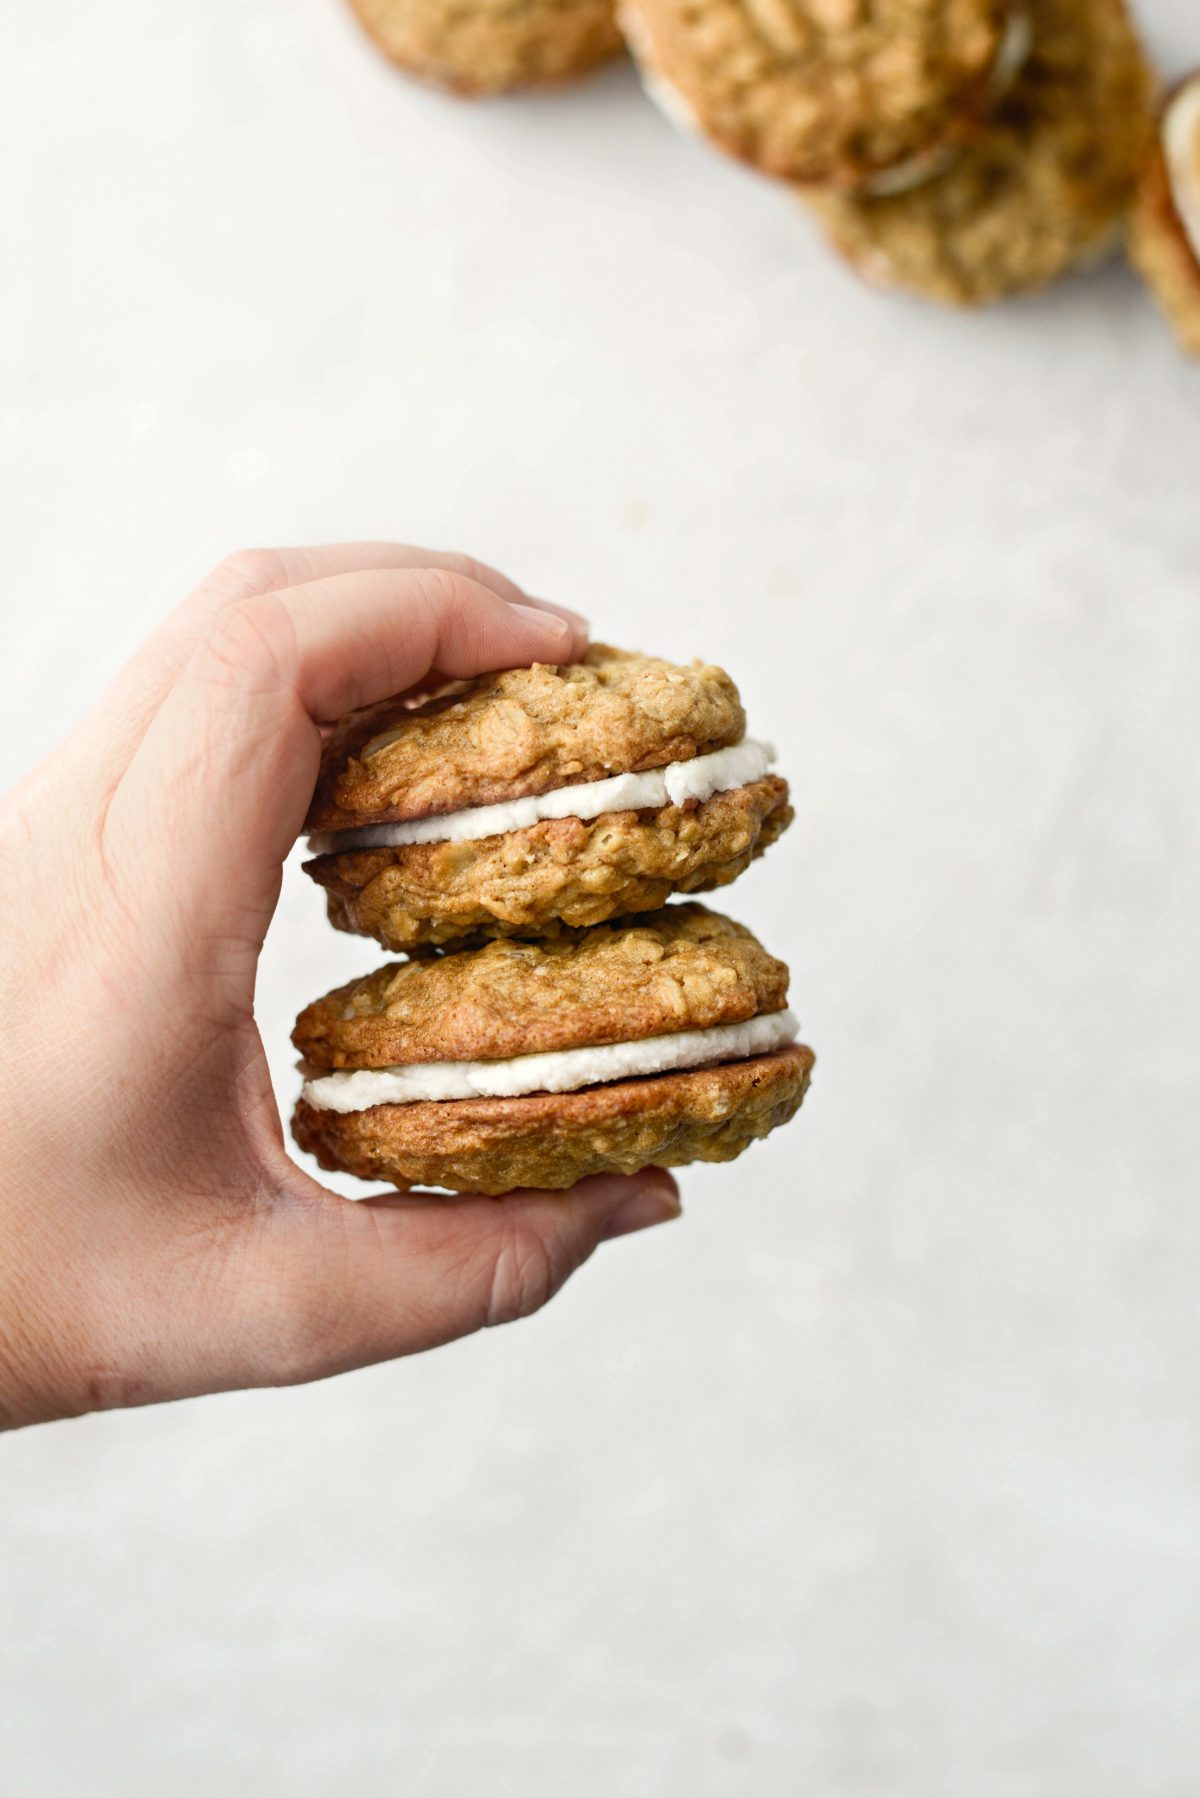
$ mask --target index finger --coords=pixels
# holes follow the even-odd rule
[[[435,668],[454,679],[538,661],[560,664],[571,659],[573,633],[568,623],[545,611],[509,603],[469,578],[440,569],[358,571],[242,601],[221,612],[155,715],[114,794],[105,819],[105,847],[111,867],[136,867],[141,888],[153,887],[156,872],[164,889],[187,898],[177,927],[186,933],[228,930],[230,912],[269,913],[282,862],[302,826],[318,773],[321,722],[409,689]]]
[[[587,647],[587,620],[571,609],[528,596],[518,584],[488,564],[466,554],[382,541],[362,541],[287,548],[251,549],[236,552],[219,562],[185,601],[167,616],[118,674],[97,711],[80,728],[87,768],[101,781],[115,779],[128,762],[157,711],[203,639],[227,609],[273,593],[308,586],[336,577],[373,571],[439,570],[460,576],[487,589],[507,603],[530,606],[564,619],[571,628],[570,660],[579,658]]]

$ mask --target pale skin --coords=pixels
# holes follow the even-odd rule
[[[331,1192],[289,1158],[252,1007],[258,958],[279,894],[283,862],[301,829],[317,773],[321,725],[348,710],[441,678],[579,656],[587,641],[584,621],[468,558],[385,543],[236,554],[223,562],[137,653],[96,708],[50,758],[0,804],[0,914],[5,918],[0,1045],[0,1428],[242,1387],[298,1383],[423,1350],[540,1309],[600,1243],[678,1216],[676,1185],[662,1170],[588,1180],[567,1195],[518,1191],[499,1199],[383,1194],[352,1202]]]

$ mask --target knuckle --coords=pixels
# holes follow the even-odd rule
[[[257,1379],[262,1385],[281,1386],[301,1385],[340,1370],[343,1344],[333,1311],[326,1296],[313,1293],[306,1298],[296,1294],[290,1312],[274,1316],[262,1331]]]
[[[341,1370],[353,1362],[353,1346],[347,1322],[357,1315],[353,1285],[339,1255],[339,1244],[331,1238],[327,1244],[329,1252],[318,1275],[302,1256],[297,1265],[269,1264],[269,1273],[260,1283],[249,1283],[240,1308],[246,1320],[247,1358],[251,1361],[254,1383],[269,1386],[299,1385]]]
[[[494,1255],[488,1290],[485,1323],[489,1327],[520,1320],[540,1310],[559,1288],[569,1271],[544,1237],[531,1224],[514,1221],[506,1225]]]
[[[464,581],[491,587],[498,577],[495,571],[482,561],[465,552],[449,551],[441,554],[438,559],[443,565],[443,571]]]
[[[289,583],[285,559],[279,551],[267,548],[250,548],[233,552],[222,559],[206,583],[232,601],[251,599],[271,592]]]
[[[478,600],[477,584],[463,573],[443,567],[422,571],[422,593],[427,603],[442,620],[459,618],[468,612]]]
[[[257,597],[240,599],[227,605],[212,622],[202,647],[199,670],[207,683],[250,693],[276,692],[290,683],[295,674],[295,635],[286,606],[274,593],[267,593]]]

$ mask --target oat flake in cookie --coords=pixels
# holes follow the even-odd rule
[[[467,0],[350,0],[354,11],[374,42],[393,62],[412,74],[463,95],[489,95],[512,89],[557,83],[579,75],[621,52],[623,45],[610,0]]]
[[[1070,270],[1098,259],[1120,240],[1151,136],[1152,78],[1122,0],[1029,0],[1030,50],[1023,66],[988,126],[938,176],[903,192],[872,197],[805,193],[834,244],[866,279],[948,304],[975,305],[1046,285]]]
[[[327,1167],[395,1184],[498,1194],[522,1185],[561,1191],[589,1174],[731,1159],[796,1113],[808,1084],[814,1056],[796,1042],[797,1024],[787,1008],[787,970],[742,927],[698,905],[682,904],[625,923],[570,933],[542,945],[497,940],[475,950],[384,968],[319,1000],[301,1015],[293,1037],[309,1075],[292,1123],[296,1141]]]
[[[786,782],[770,772],[771,750],[747,736],[738,692],[725,671],[698,663],[690,667],[594,644],[582,663],[558,668],[539,665],[483,677],[417,711],[394,701],[344,720],[326,743],[316,797],[307,824],[317,856],[306,869],[327,891],[330,920],[340,929],[372,936],[391,949],[412,950],[492,936],[541,937],[656,908],[674,893],[695,893],[728,884],[779,836],[792,819]]]
[[[725,150],[783,179],[853,188],[898,181],[930,167],[980,120],[1005,74],[1021,24],[1020,9],[1005,0],[622,0],[620,18],[648,90],[670,116],[700,131]]]
[[[1177,86],[1163,107],[1154,144],[1143,175],[1131,228],[1131,254],[1175,332],[1181,348],[1200,357],[1200,74],[1199,70]]]

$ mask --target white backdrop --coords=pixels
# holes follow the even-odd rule
[[[13,778],[47,748],[159,614],[228,548],[371,533],[468,548],[577,606],[614,640],[727,662],[796,787],[797,826],[728,902],[793,964],[796,1003],[821,1061],[802,1119],[731,1169],[688,1172],[684,1223],[604,1250],[542,1318],[417,1360],[296,1392],[242,1395],[32,1431],[0,1443],[0,1783],[7,1798],[412,1794],[442,1798],[1192,1798],[1200,1759],[1200,1110],[1197,793],[1200,650],[1200,373],[1181,364],[1134,280],[1119,269],[985,317],[958,318],[867,293],[823,252],[785,194],[671,133],[621,69],[574,93],[471,108],[415,90],[374,57],[335,1],[4,0],[0,62],[4,218],[3,775]],[[372,947],[329,932],[317,894],[292,870],[265,962],[260,1010],[286,1104],[294,1086],[286,1035],[298,1005],[373,961]],[[1147,20],[1168,66],[1200,55],[1190,0],[1156,0]]]

